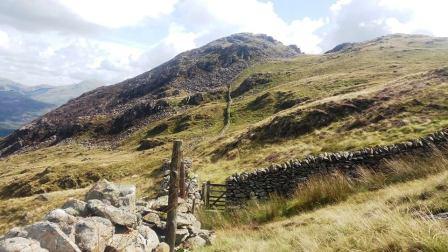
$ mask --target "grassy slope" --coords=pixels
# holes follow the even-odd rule
[[[230,126],[223,135],[219,134],[223,126],[223,113],[226,103],[224,98],[186,109],[179,109],[178,115],[150,123],[123,141],[119,148],[86,147],[76,141],[15,156],[0,160],[0,197],[9,198],[12,192],[8,186],[15,182],[23,182],[32,193],[64,189],[66,180],[78,187],[83,187],[92,182],[91,177],[103,177],[137,184],[142,195],[151,194],[159,178],[159,165],[170,156],[171,139],[180,138],[184,140],[185,156],[193,158],[194,170],[202,180],[222,181],[230,174],[313,153],[324,151],[352,149],[367,145],[386,144],[420,136],[448,125],[447,83],[430,71],[447,66],[448,54],[448,40],[423,37],[409,37],[399,36],[363,44],[361,51],[332,55],[308,55],[285,61],[275,61],[255,66],[244,72],[232,85],[234,89],[250,74],[271,72],[273,76],[272,82],[233,100]],[[213,158],[213,152],[238,138],[250,128],[270,122],[274,116],[287,115],[301,109],[312,108],[319,104],[331,101],[337,101],[360,96],[375,99],[380,96],[391,97],[364,114],[349,116],[305,135],[267,143],[243,141],[242,145],[218,159]],[[289,92],[295,98],[310,98],[306,103],[277,113],[270,102],[266,107],[255,110],[248,108],[249,103],[268,92],[274,96],[279,92]],[[167,130],[152,137],[164,140],[166,144],[144,152],[136,151],[139,141],[148,136],[147,131],[162,123],[169,125]],[[383,108],[402,106],[405,110],[381,121],[350,130],[345,130],[346,125],[358,120],[366,120],[381,112]],[[16,200],[16,208],[23,212],[35,207],[28,201]],[[177,132],[176,128],[189,115],[187,130]],[[12,219],[4,223],[4,227],[11,226]],[[0,206],[5,206],[5,200],[0,200]],[[181,98],[171,101],[175,105]],[[87,135],[77,141],[81,142]],[[42,175],[48,166],[47,173]]]
[[[256,219],[260,220],[261,214],[267,214],[275,209],[285,208],[285,204],[279,204],[280,200],[250,207],[246,214],[252,217],[252,222],[238,223],[245,218],[238,217],[224,221],[214,217],[215,222],[223,224],[217,231],[217,240],[213,246],[204,248],[199,251],[383,251],[448,251],[448,232],[446,220],[435,219],[433,214],[448,211],[447,191],[448,187],[448,159],[438,157],[436,162],[410,162],[417,160],[397,161],[390,165],[400,166],[391,176],[399,176],[403,179],[409,178],[410,172],[417,177],[424,177],[416,180],[383,187],[383,183],[369,181],[369,184],[384,188],[376,191],[367,191],[359,190],[356,194],[351,187],[352,195],[347,197],[348,187],[335,182],[335,178],[327,178],[313,183],[314,190],[306,189],[298,190],[296,198],[284,201],[290,205],[304,204],[308,198],[323,202],[329,197],[340,203],[309,211],[303,210],[301,214],[289,218],[277,216],[276,221],[258,225]],[[369,177],[379,179],[378,175]],[[319,208],[315,201],[314,208]],[[329,190],[335,191],[333,196]],[[440,171],[434,174],[430,171]]]

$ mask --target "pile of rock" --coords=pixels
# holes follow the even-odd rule
[[[42,221],[23,227],[17,227],[12,229],[0,238],[0,251],[53,251],[57,252],[100,251],[168,251],[168,245],[163,242],[165,237],[166,216],[165,212],[167,205],[168,197],[164,196],[148,201],[136,201],[136,190],[135,186],[118,185],[101,179],[85,196],[85,201],[74,199],[69,200],[60,208],[53,210],[44,217]],[[201,224],[191,212],[192,208],[186,200],[180,202],[177,221],[178,225],[177,236],[177,245],[181,248],[193,248],[211,243],[213,235],[210,231],[201,229]]]

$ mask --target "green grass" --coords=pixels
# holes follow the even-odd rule
[[[338,174],[332,176],[315,178],[300,188],[293,199],[274,198],[271,202],[261,203],[252,202],[246,209],[222,214],[201,212],[201,220],[217,230],[217,240],[213,246],[203,248],[198,251],[378,251],[446,251],[448,247],[448,228],[445,221],[435,219],[433,215],[442,212],[448,212],[448,159],[438,153],[431,159],[421,159],[407,158],[389,163],[390,173],[374,173],[364,170],[363,176],[355,181]]]

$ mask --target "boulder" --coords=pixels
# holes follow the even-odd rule
[[[143,221],[149,224],[151,224],[156,226],[160,226],[161,224],[161,220],[159,216],[160,215],[155,212],[150,212],[143,216]]]
[[[198,236],[199,236],[205,240],[207,245],[211,245],[213,242],[215,238],[215,233],[212,231],[202,229],[198,232]]]
[[[152,209],[162,211],[166,210],[166,209],[168,206],[168,195],[163,195],[165,196],[161,196],[153,200],[149,201],[149,207]]]
[[[153,210],[159,211],[166,212],[166,211],[168,207],[168,195],[162,195],[164,196],[160,196],[155,199],[151,200],[148,201],[148,207]],[[179,197],[178,202],[179,205],[186,204],[185,200]]]
[[[61,230],[73,240],[74,224],[76,223],[77,219],[77,218],[69,214],[63,210],[61,209],[56,209],[48,213],[44,218],[44,220],[57,224]]]
[[[147,247],[145,238],[136,230],[130,230],[130,231],[122,233],[118,233],[114,234],[110,242],[106,248],[106,251],[117,251],[124,252],[145,251],[149,251],[153,250]]]
[[[52,252],[82,252],[71,239],[61,230],[57,224],[46,221],[42,222],[38,222],[34,224],[27,226],[24,228],[27,233],[27,237],[38,241],[41,247],[46,249]]]
[[[164,242],[160,243],[156,246],[156,247],[154,251],[155,252],[169,252],[170,250],[170,248],[168,244]]]
[[[159,239],[155,231],[148,227],[143,225],[142,225],[137,228],[137,229],[141,235],[145,238],[146,242],[145,244],[147,249],[149,249],[149,251],[151,251],[156,248],[156,247],[159,243]]]
[[[75,216],[85,216],[87,215],[86,202],[79,200],[75,199],[71,199],[64,203],[64,204],[62,207],[63,210],[69,214]]]
[[[197,220],[195,216],[193,214],[189,213],[177,213],[177,219],[176,217],[177,226],[178,228],[192,226]]]
[[[99,217],[89,217],[83,219],[76,223],[75,228],[75,241],[78,247],[84,252],[88,251],[89,252],[104,251],[107,245],[110,241],[114,233],[114,227],[111,222],[107,219]]]
[[[136,228],[139,224],[139,219],[136,214],[130,212],[122,209],[120,209],[111,205],[107,205],[101,201],[93,199],[95,200],[89,200],[87,204],[87,209],[96,216],[102,217],[107,219],[111,221],[112,223],[132,228]]]
[[[175,243],[177,247],[179,245],[187,239],[189,235],[189,231],[186,229],[177,229],[175,233],[176,235],[176,239]]]
[[[191,212],[191,205],[189,203],[185,202],[180,204],[179,203],[177,210],[177,212],[184,213]]]
[[[48,250],[41,247],[38,241],[21,237],[11,237],[13,238],[8,238],[0,240],[0,251],[3,252],[48,252]]]
[[[135,211],[136,191],[136,187],[133,185],[125,186],[127,185],[117,185],[104,179],[97,182],[89,191],[86,195],[86,201],[94,199],[99,200],[105,203],[113,206],[119,208],[127,209],[130,211]]]
[[[194,237],[189,237],[185,242],[183,246],[184,247],[190,249],[194,249],[205,246],[207,242],[205,242],[207,241],[199,236],[192,236]]]
[[[24,237],[23,238],[28,236],[28,232],[23,229],[25,228],[21,227],[15,227],[10,230],[4,235],[5,238],[22,237]]]

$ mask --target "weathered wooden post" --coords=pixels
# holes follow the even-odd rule
[[[167,230],[166,239],[167,243],[170,247],[170,252],[174,252],[175,247],[177,223],[176,223],[178,200],[178,177],[177,179],[178,172],[181,166],[182,158],[182,141],[176,139],[173,144],[172,158],[170,166],[169,196],[168,200],[167,223]]]
[[[208,181],[206,182],[205,191],[205,203],[204,201],[206,208],[209,208],[209,204],[210,188],[210,181]]]
[[[185,166],[184,162],[182,162],[180,168],[179,177],[179,193],[181,198],[185,198],[186,196],[186,190],[185,185],[186,177]]]

